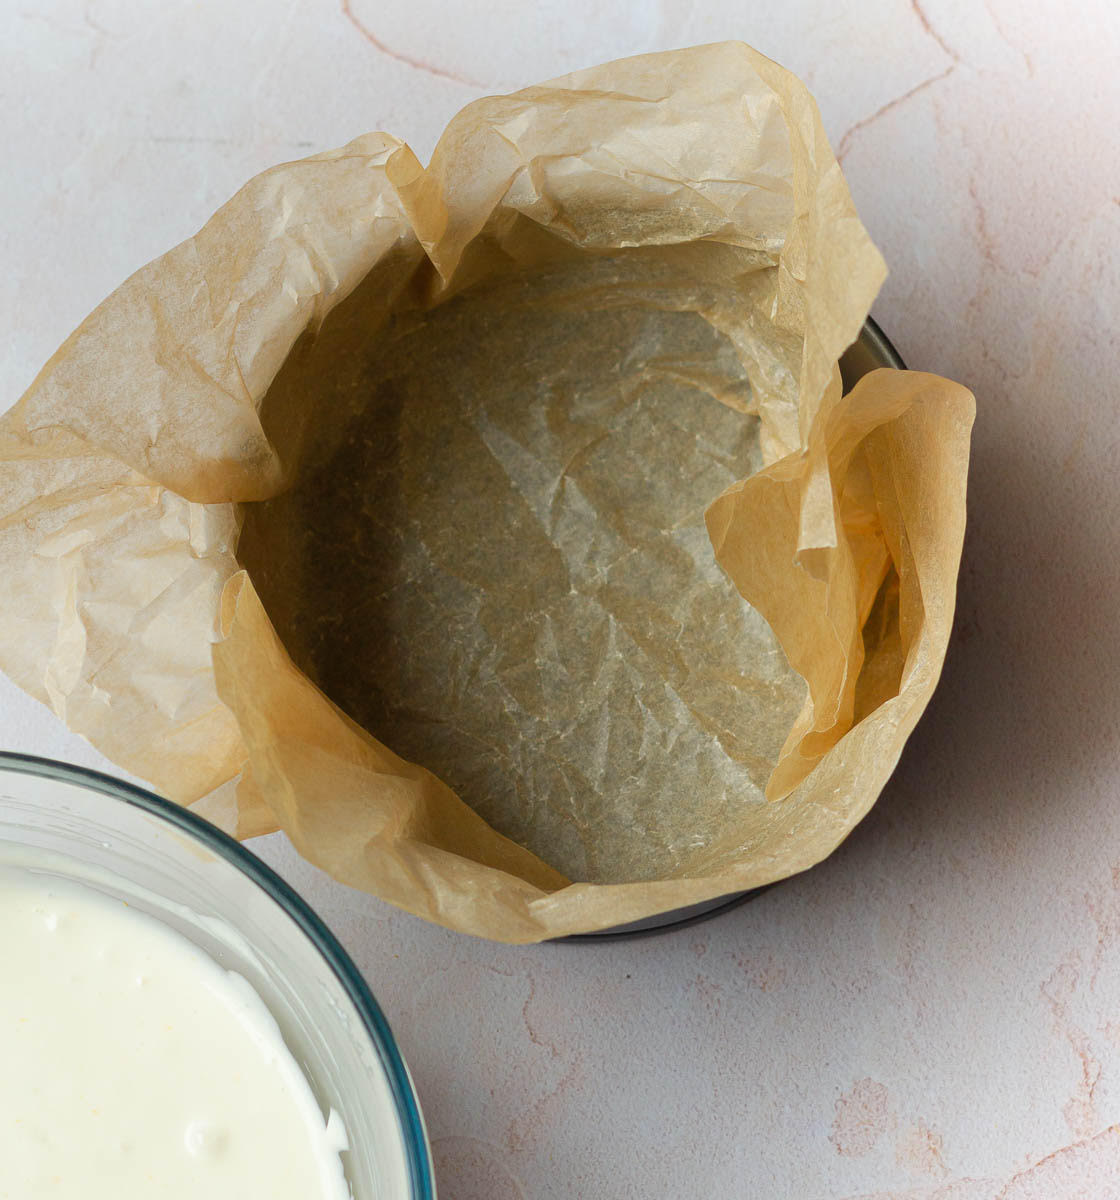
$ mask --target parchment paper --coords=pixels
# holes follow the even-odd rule
[[[952,620],[973,401],[964,389],[934,376],[878,370],[842,397],[836,360],[857,335],[885,270],[857,217],[810,96],[791,75],[743,45],[726,44],[621,61],[468,107],[451,122],[426,169],[403,143],[381,134],[256,177],[192,239],[136,274],[83,322],[0,426],[0,665],[113,759],[243,837],[282,826],[304,854],[342,880],[454,928],[512,942],[596,929],[787,876],[826,856],[871,806],[936,684]]]

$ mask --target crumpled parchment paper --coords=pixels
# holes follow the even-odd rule
[[[952,621],[974,400],[963,387],[927,374],[876,370],[842,396],[837,359],[856,337],[884,275],[803,85],[741,43],[631,58],[468,107],[450,123],[426,169],[403,143],[382,133],[257,176],[189,240],[128,279],[64,344],[0,427],[0,666],[116,762],[243,837],[283,827],[301,852],[340,879],[449,927],[514,943],[607,927],[791,875],[830,853],[872,805],[936,685]]]

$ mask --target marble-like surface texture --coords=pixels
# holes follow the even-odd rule
[[[468,100],[622,54],[731,37],[744,38],[799,73],[814,89],[865,221],[893,270],[874,311],[911,365],[956,377],[976,390],[979,408],[958,625],[940,689],[875,811],[830,861],[717,922],[634,944],[505,948],[446,933],[330,883],[275,838],[258,847],[323,912],[366,972],[394,1025],[421,1092],[446,1200],[670,1197],[829,1200],[1101,1200],[1120,1196],[1120,423],[1118,313],[1120,305],[1120,10],[1112,0],[862,0],[560,2],[378,0],[9,0],[0,6],[0,82],[6,135],[2,170],[0,407],[13,402],[66,333],[128,273],[190,233],[252,172],[380,128],[407,138],[425,156],[448,117]],[[5,680],[0,681],[0,745],[97,765],[98,756]]]

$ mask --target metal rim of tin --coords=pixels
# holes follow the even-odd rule
[[[758,897],[776,885],[772,883],[755,889],[723,896],[681,909],[673,910],[632,923],[599,931],[571,935],[554,940],[559,943],[605,943],[628,940],[686,928],[729,912]],[[905,365],[899,352],[875,320],[868,316],[858,339],[840,360],[846,383],[850,377],[852,382],[876,367],[884,367],[903,370]],[[851,371],[844,371],[846,358]],[[852,361],[858,356],[864,363]],[[874,366],[865,365],[868,359]]]

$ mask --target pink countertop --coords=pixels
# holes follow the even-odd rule
[[[406,138],[425,156],[448,117],[467,100],[626,53],[740,36],[799,73],[814,89],[864,219],[893,271],[874,311],[910,365],[955,377],[974,389],[979,405],[958,625],[941,687],[876,809],[831,861],[706,925],[630,944],[505,948],[446,933],[330,882],[274,837],[256,845],[328,919],[370,979],[410,1062],[427,1116],[444,1200],[680,1197],[779,1200],[1104,1200],[1120,1196],[1120,401],[1120,9],[1110,0],[1084,0],[1071,11],[1056,0],[787,0],[782,5],[652,0],[613,6],[584,0],[540,3],[211,0],[32,0],[0,11],[0,84],[7,120],[0,225],[4,262],[0,408],[12,403],[69,330],[127,274],[190,233],[255,170],[383,128]],[[42,708],[0,678],[0,745],[114,770]]]

